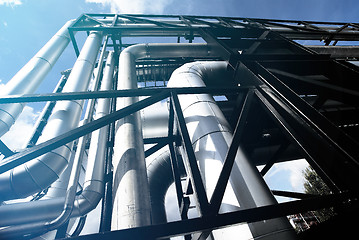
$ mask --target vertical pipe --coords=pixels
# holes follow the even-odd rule
[[[1,95],[29,94],[34,92],[51,69],[58,59],[68,44],[70,40],[68,28],[73,22],[72,20],[66,23],[41,49],[18,73],[7,83],[2,91]],[[0,136],[7,132],[13,124],[25,105],[24,103],[15,103],[11,104],[0,104]]]
[[[149,225],[151,222],[151,213],[150,198],[147,177],[145,162],[142,129],[139,112],[128,116],[118,122],[116,132],[113,163],[114,167],[113,194],[113,205],[112,230]],[[209,47],[205,44],[139,44],[125,49],[121,54],[119,60],[119,68],[118,89],[137,89],[136,67],[135,69],[136,59],[148,57],[159,58],[163,57],[208,56],[210,55]],[[119,109],[135,103],[138,99],[137,97],[128,97],[119,99],[117,107]]]
[[[142,131],[139,111],[124,118],[117,123],[116,130],[114,154],[113,162],[114,168],[113,193],[113,212],[117,212],[112,217],[112,222],[111,226],[112,230],[143,226],[151,224],[150,211],[150,200],[145,161]],[[119,60],[119,66],[118,89],[137,89],[137,84],[135,64],[135,56],[130,52],[125,50],[121,54]],[[128,106],[138,101],[138,97],[120,98],[116,105],[118,109]]]
[[[99,232],[111,231],[112,207],[112,186],[113,176],[112,167],[113,147],[115,135],[115,123],[113,122],[109,125],[109,129],[107,139],[107,149],[105,163],[105,169],[106,167],[105,173],[107,177],[104,180],[104,193],[103,197],[102,206],[100,226]],[[110,112],[114,112],[116,108],[116,100],[114,97],[111,101]],[[112,89],[117,89],[117,82],[113,80]]]

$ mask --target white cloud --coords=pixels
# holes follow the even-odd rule
[[[100,4],[104,7],[110,6],[109,7],[111,8],[111,12],[114,13],[130,13],[145,14],[143,13],[150,14],[162,14],[164,11],[165,7],[169,5],[173,0],[86,0],[87,3],[93,3]]]
[[[17,6],[22,4],[22,1],[20,0],[0,0],[0,5],[4,5],[12,7]]]
[[[1,139],[11,150],[19,150],[23,148],[26,143],[29,139],[30,135],[32,132],[33,125],[35,124],[36,120],[40,114],[40,112],[35,112],[33,108],[29,106],[25,106],[23,110],[15,122],[15,124],[11,127],[9,131],[2,136]],[[5,84],[2,83],[2,79],[0,79],[0,91],[1,93],[4,88]]]
[[[306,167],[308,167],[308,163],[303,159],[299,159],[301,160],[295,160],[295,161],[279,163],[275,164],[272,168],[265,176],[266,181],[272,179],[270,178],[275,178],[282,175],[289,175],[289,182],[292,188],[293,189],[285,189],[299,192],[303,192],[305,190],[304,189],[303,185],[305,180],[303,176],[303,172]]]
[[[3,135],[1,139],[11,150],[17,150],[22,149],[24,145],[29,138],[31,133],[32,133],[32,129],[35,122],[40,113],[38,112],[34,112],[33,108],[29,106],[25,106],[22,112],[19,116],[15,123],[6,134]]]
[[[9,24],[5,21],[4,20],[3,24],[6,28],[8,25]]]

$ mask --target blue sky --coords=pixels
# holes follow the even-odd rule
[[[54,0],[0,0],[0,83],[6,83],[52,36],[67,20],[76,18],[83,13],[132,13],[167,14],[202,15],[233,16],[260,18],[291,19],[331,21],[358,22],[359,1],[351,0],[303,0],[299,1],[279,0],[250,0],[244,1],[238,0],[152,0]],[[54,70],[47,78],[58,79],[60,71],[71,67],[75,59],[74,51],[69,47],[62,58],[61,64],[56,65]],[[55,85],[56,80],[40,88],[39,92],[49,92]]]
[[[351,0],[303,0],[299,1],[279,0],[249,0],[245,1],[239,0],[134,0],[61,0],[0,0],[0,87],[12,78],[15,74],[68,20],[76,18],[83,13],[129,13],[162,14],[207,15],[283,19],[328,21],[359,22],[359,1]],[[60,72],[72,67],[75,60],[75,52],[70,44],[58,62],[40,87],[37,92],[51,92],[60,77]],[[19,128],[22,134],[26,128],[30,128],[40,110],[39,103],[25,108],[26,115],[21,116]],[[4,136],[4,141],[14,148],[19,148],[20,143],[14,141],[14,137]],[[274,171],[285,171],[289,178],[294,174],[290,169],[284,166]],[[275,185],[275,180],[270,183]]]
[[[68,20],[76,18],[83,13],[130,13],[163,14],[205,15],[263,18],[303,20],[359,22],[359,1],[355,0],[303,0],[299,1],[279,0],[180,0],[80,0],[0,0],[0,95],[1,93],[1,86],[11,79],[15,74]],[[296,162],[290,166],[281,164],[274,167],[268,174],[267,180],[269,184],[275,188],[281,187],[286,190],[302,190],[299,177],[305,165],[303,162]],[[12,136],[6,135],[1,139],[13,148],[19,148],[24,132],[28,132],[37,116],[39,109],[39,105],[31,105],[26,107],[24,113],[20,118],[20,123],[13,131]],[[38,92],[51,92],[60,77],[60,72],[72,67],[75,60],[75,54],[70,44],[51,72],[40,87]],[[272,178],[279,173],[282,178]]]

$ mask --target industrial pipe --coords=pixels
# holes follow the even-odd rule
[[[180,95],[179,98],[188,130],[199,166],[208,196],[210,197],[213,192],[229,147],[232,137],[230,126],[212,97],[207,94],[197,94],[195,95]],[[231,205],[236,205],[237,199],[241,207],[246,208],[258,207],[277,203],[274,197],[256,168],[247,157],[241,147],[239,147],[236,156],[230,179],[230,185],[228,185],[224,196],[223,202],[228,201],[229,205],[221,205],[220,212],[232,211],[225,208]],[[186,64],[175,71],[172,75],[168,83],[168,87],[205,87],[204,80],[209,79],[214,72],[223,72],[221,82],[226,80],[225,74],[227,66],[226,62],[198,62]],[[287,219],[283,218],[279,218],[248,224],[254,239],[293,239],[295,234]],[[215,230],[214,235],[215,239],[229,239],[237,236],[231,235],[237,230],[231,229],[231,233],[225,237],[225,230],[221,231]],[[231,196],[232,190],[236,197]]]
[[[51,185],[46,195],[46,198],[50,198],[62,196],[66,194],[69,179],[72,166],[69,166],[63,173],[59,179]],[[101,52],[98,62],[97,66],[94,70],[94,75],[93,79],[90,84],[90,91],[97,91],[99,87],[100,82],[100,78],[102,71],[108,40],[108,36],[106,36]],[[87,105],[86,113],[83,119],[80,123],[80,125],[84,125],[92,120],[94,113],[95,99],[89,99]],[[88,137],[84,135],[84,137],[79,138],[77,145],[77,152],[79,148],[82,148],[81,154],[86,153],[84,147]]]
[[[141,122],[139,112],[137,112],[120,120],[117,124],[113,161],[114,169],[113,192],[113,213],[111,230],[116,230],[126,228],[143,226],[151,224],[151,214],[150,199],[145,162]],[[149,57],[149,58],[172,57],[209,56],[209,47],[205,44],[140,44],[126,48],[121,54],[119,60],[119,70],[118,89],[137,89],[136,67],[136,59]],[[119,99],[117,106],[118,109],[128,106],[138,101],[138,97],[129,97]]]
[[[0,207],[0,216],[4,216],[0,220],[0,227],[13,225],[26,224],[27,227],[21,226],[15,227],[11,227],[5,231],[0,230],[0,236],[6,234],[10,236],[18,236],[20,230],[24,233],[38,231],[45,228],[46,221],[50,221],[60,214],[65,201],[64,196],[50,199],[31,202],[6,205]],[[104,187],[104,162],[106,147],[106,141],[108,126],[92,132],[85,178],[82,193],[78,196],[76,196],[70,217],[74,217],[83,216],[95,208],[103,195]],[[104,70],[102,83],[100,90],[106,91],[111,89],[113,76],[114,62],[113,52],[110,52],[108,56]],[[109,113],[109,109],[110,99],[98,99],[95,120]]]
[[[151,203],[152,215],[152,224],[159,224],[166,223],[167,221],[165,206],[165,197],[169,187],[174,181],[172,172],[172,168],[170,156],[170,151],[166,148],[162,148],[159,155],[153,159],[147,167],[148,178],[150,190]],[[181,157],[178,152],[179,164],[179,169],[180,175],[185,176],[185,171]]]
[[[4,173],[0,175],[0,201],[26,197],[34,193],[41,191],[47,187],[58,178],[68,164],[68,160],[73,143],[69,143],[26,163]],[[80,55],[73,68],[63,92],[87,91],[91,76],[98,53],[102,37],[98,32],[92,32],[87,39],[84,45]],[[39,140],[40,143],[64,133],[74,128],[78,125],[82,110],[83,101],[64,101],[57,103],[47,125],[44,130],[43,134]]]
[[[33,93],[38,87],[48,73],[56,62],[68,44],[70,40],[68,28],[75,20],[70,20],[55,34],[25,66],[21,69],[16,74],[5,86],[1,93],[2,96],[11,95],[16,95],[29,94]],[[10,104],[0,104],[0,136],[7,132],[14,123],[21,112],[25,105],[24,103],[14,103]]]
[[[74,204],[76,196],[77,186],[79,179],[83,158],[86,151],[85,149],[87,140],[90,136],[86,135],[79,139],[76,152],[73,163],[71,167],[71,172],[67,189],[65,197],[65,201],[63,209],[60,215],[55,219],[51,221],[45,223],[44,228],[47,231],[55,229],[61,226],[67,222],[74,208]],[[102,172],[94,176],[96,179],[97,175],[103,176],[104,168],[103,160],[104,154],[104,150],[105,138],[102,136],[103,143],[96,142],[99,138],[98,131],[96,131],[94,136],[96,140],[92,142],[97,145],[92,145],[92,150],[90,153],[91,155],[96,156],[97,148],[99,144],[101,154],[102,155],[98,157],[101,158],[102,162],[101,166],[95,172],[98,170]],[[93,88],[96,90],[98,87],[100,80],[100,76],[102,68],[103,63],[104,55],[106,49],[108,37],[107,37],[101,53],[97,74],[94,80],[93,84]],[[90,99],[87,104],[87,108],[84,119],[82,120],[82,124],[85,124],[91,121],[93,116],[95,103],[95,99]],[[103,192],[103,182],[100,182],[100,189],[95,188],[100,191],[93,191],[96,193]],[[108,60],[113,64],[112,52]],[[92,167],[95,162],[94,159],[90,157],[91,162],[90,163]],[[103,115],[102,113],[103,109],[99,108],[99,115]],[[85,184],[88,186],[88,182],[85,181]],[[95,199],[101,199],[101,194],[98,198]],[[105,107],[109,108],[108,103]],[[113,68],[110,64],[110,69]],[[107,87],[106,83],[105,80],[105,86]],[[104,135],[106,137],[106,131]],[[94,194],[90,194],[91,196]],[[88,201],[90,203],[92,202]]]

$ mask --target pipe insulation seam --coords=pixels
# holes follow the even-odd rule
[[[91,32],[84,45],[79,57],[80,61],[76,61],[63,91],[68,92],[85,91],[88,87],[91,77],[93,69],[93,64],[96,60],[102,39],[102,34]],[[78,124],[81,114],[83,101],[79,102],[75,101],[62,101],[57,103],[45,128],[42,135],[39,139],[39,143],[43,142],[75,128]],[[69,148],[73,143],[63,146],[56,149],[39,157],[52,171],[50,171],[34,160],[24,163],[35,173],[37,184],[45,188],[57,179],[59,175],[63,172],[69,162],[62,159],[68,159],[70,154]],[[39,191],[35,184],[25,181],[31,179],[26,173],[24,169],[24,164],[13,169],[13,179],[7,178],[2,173],[0,176],[0,200],[6,200],[13,199],[15,196],[11,194],[12,190],[5,187],[11,185],[16,189],[16,193],[22,197],[26,197]],[[61,157],[52,155],[57,152]],[[89,61],[82,61],[82,59],[88,59]],[[53,171],[57,174],[52,174]],[[7,180],[11,183],[6,183]]]
[[[229,147],[233,138],[232,133],[221,131],[220,126],[226,126],[230,129],[227,121],[217,105],[200,102],[196,104],[191,103],[198,101],[197,98],[210,99],[214,99],[207,94],[196,94],[196,96],[180,95],[178,96],[182,108],[186,108],[183,113],[187,127],[199,166],[207,194],[211,194],[216,186],[216,179],[219,175]],[[259,172],[247,157],[241,146],[239,146],[232,169],[232,173],[229,180],[231,184],[226,187],[230,186],[233,190],[228,199],[234,203],[239,202],[243,208],[248,208],[275,204],[276,201]],[[188,63],[176,70],[172,75],[168,83],[169,87],[200,87],[205,86],[204,79],[200,78],[205,75],[197,73],[204,71],[209,72],[208,77],[215,76],[221,76],[218,72],[227,71],[224,65],[219,65],[215,68],[216,63],[212,62],[207,64],[208,68],[204,67],[204,63]],[[250,231],[254,239],[258,238],[267,239],[292,239],[296,237],[294,231],[276,231],[281,230],[290,229],[290,225],[287,219],[283,218],[277,218],[265,221],[261,221],[249,224],[246,231]],[[226,239],[231,238],[235,235],[229,233],[232,231],[239,232],[244,230],[229,228],[212,232],[217,239]],[[226,189],[223,200],[225,200],[228,188]],[[179,74],[182,69],[185,73]],[[194,143],[193,143],[196,139],[200,139]],[[190,108],[185,107],[192,105]],[[218,131],[214,132],[217,127]]]
[[[2,91],[1,95],[14,95],[31,94],[36,90],[58,59],[69,43],[70,39],[68,31],[68,27],[72,24],[74,20],[70,20],[39,50],[39,51],[25,66],[21,68],[5,86]],[[25,105],[15,103],[13,104],[0,104],[0,110],[2,109],[10,115],[13,119],[17,119]],[[5,124],[0,123],[0,136],[6,133],[14,123],[14,121],[10,119],[0,111],[0,118]]]
[[[85,179],[82,194],[76,197],[71,215],[71,217],[76,217],[84,215],[96,207],[101,198],[104,188],[104,162],[106,146],[106,140],[108,128],[107,126],[93,132],[88,155],[88,161]],[[60,197],[49,199],[25,203],[20,203],[0,206],[0,216],[6,216],[6,218],[0,218],[0,227],[13,225],[35,223],[36,231],[44,231],[43,226],[44,222],[49,221],[55,218],[61,213],[65,198]],[[114,63],[113,52],[110,52],[108,59],[111,63],[109,66],[105,67],[101,86],[100,90],[110,90],[112,85],[112,79],[114,68]],[[101,117],[103,112],[109,114],[109,105],[110,99],[99,99],[97,107],[100,110],[101,114],[96,114],[94,118],[96,119]],[[16,235],[16,228],[10,227],[8,231],[9,232]],[[26,231],[31,231],[29,227]],[[0,229],[0,236],[2,232]]]

